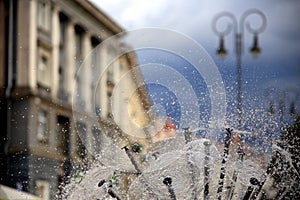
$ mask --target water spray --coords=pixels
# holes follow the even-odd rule
[[[193,187],[192,194],[191,193],[192,197],[191,199],[195,200],[197,199],[196,196],[196,192],[197,190],[196,185],[196,181],[195,179],[197,175],[196,174],[193,162],[191,160],[191,152],[188,150],[187,154],[186,152],[187,161],[189,168],[191,176],[191,181],[192,181],[191,185],[192,189]]]
[[[228,195],[227,199],[230,200],[232,199],[234,193],[235,187],[237,180],[238,174],[238,170],[234,169],[234,170],[231,183],[230,183]],[[240,160],[240,162],[244,162],[243,161],[244,154],[245,154],[243,149],[242,144],[238,144],[238,160]]]
[[[121,199],[110,187],[108,190],[108,194],[113,198],[118,199],[116,200],[121,200]]]
[[[165,179],[164,177],[163,183],[167,186],[168,190],[171,200],[176,200],[176,196],[174,190],[172,186],[172,178],[170,177],[166,177]]]
[[[221,200],[222,193],[224,182],[225,175],[226,171],[226,167],[225,166],[227,159],[229,151],[230,144],[232,133],[233,130],[229,128],[226,128],[226,133],[224,143],[225,143],[224,148],[223,158],[222,160],[220,172],[219,186],[217,192],[217,199],[220,200]]]
[[[203,195],[204,193],[204,198],[202,199],[207,200],[209,199],[209,170],[210,170],[209,166],[209,162],[210,150],[211,143],[210,141],[206,141],[203,143],[205,147],[204,152],[205,150],[204,167],[204,191]]]
[[[250,180],[251,185],[249,186],[248,187],[246,192],[243,198],[243,200],[249,200],[249,197],[250,199],[252,193],[254,189],[254,185],[255,186],[259,184],[259,182],[256,178],[252,177]]]
[[[117,199],[117,200],[121,200],[121,199],[116,193],[113,189],[112,191],[112,185],[110,182],[108,186],[107,192],[111,197]],[[107,181],[103,179],[99,181],[98,186],[98,187],[102,187],[106,182]]]
[[[273,173],[275,166],[277,162],[277,158],[279,154],[278,150],[277,152],[276,150],[275,152],[272,156],[271,160],[264,175],[265,179],[264,177],[263,181],[259,182],[258,186],[254,191],[250,199],[253,200],[257,199],[258,195],[262,189],[267,179],[267,177]]]
[[[186,144],[190,142],[191,142],[192,138],[192,133],[189,129],[189,127],[185,127],[184,129],[183,127],[184,133],[185,142]]]
[[[134,167],[138,174],[141,174],[142,173],[137,163],[132,154],[126,146],[125,146],[121,149],[124,149],[126,153]]]

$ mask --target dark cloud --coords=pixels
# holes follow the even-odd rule
[[[278,92],[289,88],[297,88],[293,90],[300,91],[300,25],[299,21],[300,17],[300,1],[294,0],[267,0],[263,1],[259,0],[246,1],[234,0],[162,0],[158,1],[136,0],[121,0],[99,1],[93,0],[127,30],[149,27],[158,27],[165,28],[180,32],[187,35],[201,44],[215,61],[224,79],[226,86],[234,85],[236,69],[236,58],[234,52],[233,34],[226,37],[225,43],[228,51],[228,56],[223,60],[218,59],[215,54],[219,40],[212,30],[211,23],[216,14],[225,11],[229,11],[239,18],[246,10],[253,8],[261,10],[267,16],[267,26],[265,31],[259,35],[259,43],[263,53],[257,58],[253,59],[248,52],[251,45],[253,37],[251,33],[246,32],[244,36],[244,54],[242,60],[244,89],[248,96],[261,94],[261,98],[264,98],[263,94],[267,87],[278,88]],[[249,18],[250,22],[254,25],[259,23],[257,19]]]

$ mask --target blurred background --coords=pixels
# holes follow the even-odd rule
[[[230,151],[237,160],[237,146],[242,142],[249,159],[253,159],[260,171],[265,171],[271,156],[276,154],[278,163],[274,177],[278,191],[276,195],[281,198],[288,193],[287,198],[299,193],[299,151],[300,147],[299,120],[294,122],[300,111],[300,2],[296,0],[254,0],[250,1],[230,0],[158,0],[149,1],[143,0],[0,0],[0,117],[1,122],[0,131],[0,199],[32,198],[46,200],[58,198],[71,193],[64,186],[80,183],[88,169],[94,164],[104,167],[126,166],[125,169],[135,169],[130,160],[136,160],[135,164],[141,166],[143,171],[147,166],[147,153],[153,151],[153,142],[161,152],[174,150],[179,147],[170,142],[175,135],[183,136],[185,131],[195,133],[195,138],[206,137],[207,125],[210,119],[211,101],[208,88],[201,74],[186,60],[174,54],[154,49],[142,49],[131,52],[131,43],[123,43],[122,32],[129,34],[135,30],[150,27],[166,29],[184,36],[201,45],[217,66],[224,83],[226,94],[226,127],[234,128],[233,147]],[[182,111],[178,99],[174,92],[159,84],[143,84],[143,78],[157,75],[149,70],[131,70],[138,66],[152,63],[173,68],[182,75],[191,85],[199,103],[199,118],[203,126],[196,130],[189,130],[181,124]],[[152,121],[151,117],[158,118],[161,130],[157,130],[158,137],[153,139],[143,128]],[[125,182],[119,189],[125,195],[137,174],[133,174],[132,179],[124,178]],[[223,151],[223,131],[215,143],[219,151]],[[125,134],[119,125],[128,126],[132,135]],[[98,195],[99,188],[88,184],[89,189],[96,189],[94,195]],[[138,129],[132,129],[127,120],[132,120]],[[173,81],[169,74],[163,74],[167,80]],[[175,46],[181,46],[180,41],[173,41]],[[122,55],[111,63],[106,64],[118,55]],[[103,49],[97,47],[102,43],[106,44]],[[131,71],[125,80],[121,77]],[[79,189],[78,198],[83,197]],[[129,161],[128,152],[132,154]],[[180,144],[185,142],[181,137]],[[109,171],[108,176],[115,174]],[[294,181],[289,188],[292,178]]]
[[[300,101],[299,97],[300,85],[300,26],[298,22],[300,5],[298,1],[291,0],[283,1],[258,1],[244,2],[236,0],[224,1],[202,1],[190,0],[185,2],[164,0],[160,1],[124,1],[120,0],[110,1],[101,1],[93,0],[91,1],[124,27],[126,31],[149,27],[166,28],[184,34],[202,45],[215,62],[222,76],[226,89],[226,96],[228,104],[227,112],[236,115],[238,100],[237,68],[236,39],[233,22],[229,17],[220,18],[216,24],[220,32],[225,31],[229,27],[230,31],[224,35],[223,44],[227,55],[218,55],[217,50],[220,46],[220,36],[213,31],[214,26],[213,22],[217,16],[225,11],[231,13],[236,19],[238,23],[238,31],[244,29],[241,48],[241,91],[243,110],[250,111],[247,115],[255,115],[253,110],[260,115],[262,110],[267,111],[278,118],[280,123],[292,122],[290,116],[299,113]],[[137,51],[138,61],[140,65],[152,61],[166,64],[179,70],[189,66],[188,63],[161,53],[153,55]],[[161,87],[148,85],[148,91],[152,100],[165,105],[173,97]],[[253,9],[259,9],[265,17],[267,23],[263,25],[262,18],[258,15],[249,15],[242,24],[241,19],[242,15]],[[258,38],[254,39],[255,32],[247,30],[248,25],[254,29],[264,26],[262,32],[255,34]],[[201,77],[190,76],[189,80],[195,85],[201,83]],[[169,115],[174,115],[175,121],[179,124],[176,118],[177,108],[175,103],[173,109],[168,108]],[[194,87],[199,89],[198,94],[206,90],[201,84]],[[256,44],[259,51],[251,52]],[[207,113],[207,108],[203,108],[202,113]],[[246,121],[255,120],[253,116]]]

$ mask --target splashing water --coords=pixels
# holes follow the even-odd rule
[[[170,139],[166,139],[154,145],[144,157],[147,157],[143,163],[144,167],[142,174],[124,174],[123,171],[133,172],[134,168],[127,157],[127,163],[123,165],[114,165],[114,162],[110,163],[108,162],[106,166],[100,166],[100,162],[95,162],[93,166],[89,170],[85,172],[81,181],[72,179],[65,189],[68,190],[68,194],[64,196],[64,199],[82,199],[83,196],[88,199],[114,199],[109,193],[110,190],[121,199],[169,199],[170,195],[167,187],[163,181],[166,177],[172,178],[172,187],[177,199],[193,199],[193,197],[203,197],[204,193],[205,178],[207,175],[209,186],[209,197],[212,199],[216,198],[220,170],[221,156],[222,149],[220,144],[216,143],[210,144],[209,140],[193,138],[195,139],[185,145],[184,138],[180,137]],[[248,157],[241,163],[233,156],[228,158],[227,165],[227,172],[228,179],[224,186],[228,186],[234,170],[238,168],[239,176],[236,186],[236,191],[245,191],[249,182],[249,179],[254,177],[259,179],[263,173],[262,169],[253,158]],[[99,154],[97,157],[99,161],[108,159],[109,155]],[[205,174],[205,167],[207,167],[208,174]],[[210,145],[206,148],[205,143],[209,143]],[[113,179],[116,179],[115,183],[111,183]],[[99,187],[101,180],[103,185]],[[176,145],[177,149],[171,148]],[[223,194],[226,195],[226,189]],[[126,156],[122,159],[126,160]],[[170,149],[165,148],[170,147]]]
[[[205,112],[209,116],[204,116],[204,123],[199,123],[199,119],[201,103],[207,103],[199,100],[199,95],[195,90],[195,86],[186,79],[188,73],[184,76],[173,68],[160,63],[155,65],[151,62],[143,65],[141,69],[144,73],[145,84],[159,84],[167,88],[174,93],[180,104],[181,118],[179,129],[190,128],[192,132],[204,131],[203,138],[195,135],[190,142],[186,141],[179,132],[175,138],[168,138],[149,144],[146,154],[135,154],[132,158],[129,152],[121,150],[121,145],[107,138],[102,142],[100,151],[91,152],[96,159],[90,168],[79,176],[72,178],[69,184],[65,185],[65,192],[62,199],[165,199],[216,199],[220,196],[224,199],[242,199],[250,184],[248,180],[258,180],[255,182],[263,182],[265,178],[268,160],[271,155],[270,151],[274,134],[280,132],[278,120],[271,117],[262,110],[250,108],[243,110],[243,125],[236,125],[237,112],[226,112],[226,108],[235,109],[236,101],[230,106],[226,105],[226,92],[218,69],[203,48],[194,42],[176,33],[167,32],[169,37],[160,37],[167,34],[161,30],[152,29],[133,32],[131,43],[134,49],[153,48],[168,50],[189,62],[203,78],[207,88],[207,94],[210,98],[210,112]],[[138,132],[142,132],[141,137],[145,135],[142,128],[136,126],[130,121],[123,123],[117,121],[115,120],[125,134],[135,137]],[[157,105],[150,110],[149,115],[153,114],[154,122],[157,114],[166,117],[166,108]],[[233,127],[233,135],[229,137],[227,148],[223,143],[225,128]],[[119,81],[114,90],[116,94],[123,84]],[[168,46],[182,39],[182,46]],[[243,158],[239,159],[239,148],[243,148]],[[115,95],[110,103],[116,102],[120,99]],[[176,77],[176,80],[168,80],[169,77]],[[129,120],[131,118],[126,115],[123,119]],[[113,115],[117,114],[112,106]],[[170,42],[165,38],[173,38]],[[193,51],[185,51],[193,47]],[[136,164],[133,159],[139,160]],[[123,76],[124,80],[129,77]],[[110,63],[106,63],[108,67]],[[75,119],[79,117],[75,115]]]

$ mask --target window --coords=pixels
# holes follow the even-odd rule
[[[77,31],[76,32],[75,37],[76,53],[76,60],[80,62],[82,58],[82,36],[81,32]]]
[[[69,156],[70,152],[70,122],[69,118],[62,116],[57,116],[57,133],[58,149],[61,154],[67,157]]]
[[[48,141],[48,121],[47,112],[44,110],[40,110],[38,113],[38,126],[37,137],[38,141],[43,142],[44,142],[44,143]]]
[[[68,75],[69,67],[66,63],[66,58],[67,54],[65,42],[66,38],[66,30],[69,18],[68,19],[67,15],[60,11],[59,16],[59,60],[58,77],[58,91],[57,96],[59,100],[64,102],[68,102],[69,98],[69,95],[67,91],[66,84],[67,79]]]
[[[84,82],[80,73],[78,73],[78,71],[82,63],[83,59],[83,54],[82,50],[83,46],[83,35],[85,31],[81,26],[77,25],[75,27],[75,41],[76,62],[76,66],[75,64],[76,69],[75,72],[76,72],[75,76],[76,84],[75,83],[76,89],[75,93],[76,97],[76,101],[75,104],[77,107],[77,109],[84,110],[86,105],[86,103],[84,97],[83,88],[85,87]]]
[[[100,114],[100,101],[97,101],[97,97],[96,99],[97,93],[96,95],[97,89],[97,85],[100,72],[101,65],[100,60],[100,52],[99,48],[95,48],[100,44],[100,42],[95,36],[91,37],[91,43],[93,50],[92,55],[91,53],[92,58],[91,69],[91,90],[91,99],[94,99],[95,101],[95,113],[99,118]]]
[[[43,55],[41,57],[40,55],[38,62],[37,77],[38,85],[44,88],[50,88],[50,71],[49,66],[48,57],[47,57]]]
[[[83,57],[82,53],[83,47],[83,35],[85,31],[81,26],[77,25],[75,27],[75,45],[76,61],[76,71],[78,70],[82,62]]]
[[[102,116],[101,115],[101,96],[100,91],[101,87],[98,81],[99,76],[100,72],[100,65],[97,61],[98,54],[95,54],[95,52],[93,52],[93,56],[92,54],[94,60],[93,61],[91,73],[91,95],[90,97],[93,103],[91,103],[92,110],[93,110],[95,115],[98,117]]]
[[[77,153],[81,159],[82,159],[86,158],[87,154],[87,150],[85,145],[87,145],[87,130],[86,125],[80,122],[76,123],[77,129],[79,136],[77,139]]]
[[[60,37],[59,52],[59,86],[61,89],[64,85],[65,81],[65,48],[64,42],[65,38],[65,21],[60,18]]]
[[[37,196],[38,196],[43,200],[49,200],[50,198],[50,185],[48,181],[42,180],[37,180],[36,183],[36,192]]]
[[[58,72],[59,74],[59,89],[63,91],[64,91],[65,76],[65,70],[62,64],[61,66],[60,64]]]
[[[46,3],[48,2],[44,1],[40,0],[42,1],[38,1],[38,6],[37,10],[38,16],[38,27],[43,30],[45,31],[49,31],[50,29],[50,6]]]
[[[94,36],[92,37],[91,38],[91,44],[93,49],[97,47],[100,43],[99,39]]]
[[[46,78],[47,66],[47,58],[45,57],[40,57],[39,61],[38,70],[38,77],[40,82],[45,82]]]
[[[67,21],[68,19],[66,15],[62,13],[60,13],[59,16],[59,29],[60,27],[59,34],[60,32],[59,39],[60,45],[63,45],[65,41],[65,36]]]

